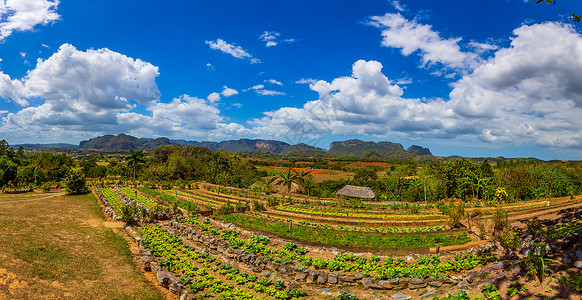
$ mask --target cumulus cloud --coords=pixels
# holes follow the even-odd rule
[[[209,102],[210,101],[212,103],[219,101],[221,98],[219,93],[215,92],[214,92],[210,94],[209,94],[207,98]]]
[[[255,58],[249,53],[241,47],[230,44],[225,41],[221,39],[218,39],[214,41],[204,41],[212,49],[219,50],[232,56],[239,59],[249,59],[253,63],[260,63],[260,60]]]
[[[414,53],[418,53],[421,58],[421,62],[422,66],[428,66],[438,64],[455,69],[470,68],[476,65],[477,56],[471,52],[463,52],[459,44],[462,38],[442,38],[439,32],[433,30],[432,25],[421,24],[414,20],[409,20],[405,18],[399,13],[388,13],[383,16],[374,16],[370,18],[369,24],[381,29],[383,38],[381,45],[387,47],[400,48],[403,55],[408,56]]]
[[[301,78],[301,79],[296,81],[295,83],[300,84],[311,84],[317,82],[317,80],[309,78]]]
[[[227,86],[223,86],[223,91],[221,93],[223,96],[228,97],[238,94],[238,91],[234,89],[228,88]]]
[[[60,0],[6,0],[0,2],[0,42],[4,41],[9,36],[14,32],[19,31],[28,31],[33,30],[36,25],[45,25],[61,18],[56,11]]]
[[[267,82],[271,84],[282,86],[283,84],[280,82],[274,79],[268,79],[270,80],[265,80],[265,82]]]
[[[264,117],[250,121],[256,131],[266,136],[284,137],[297,131],[317,135],[374,136],[380,138],[427,139],[447,139],[456,138],[484,143],[538,145],[552,148],[561,147],[578,148],[582,145],[582,83],[582,36],[569,25],[554,23],[532,25],[524,25],[514,30],[510,46],[496,51],[488,60],[482,62],[470,73],[453,83],[449,99],[420,99],[404,97],[402,88],[382,74],[382,66],[379,62],[361,60],[354,63],[351,76],[337,78],[330,82],[321,81],[310,82],[310,88],[319,95],[317,100],[307,102],[300,108],[285,107],[265,113]]]

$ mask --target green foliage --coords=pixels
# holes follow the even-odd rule
[[[511,297],[512,297],[518,294],[519,291],[524,291],[528,290],[528,287],[518,282],[514,282],[510,284],[506,292],[507,295]]]
[[[487,284],[489,285],[483,285],[481,288],[481,290],[486,300],[502,300],[501,294],[500,293],[496,287],[492,284]]]
[[[501,232],[509,226],[508,214],[506,210],[504,210],[502,206],[498,205],[495,209],[493,213],[493,223],[495,232],[501,233],[499,232]]]
[[[562,275],[558,278],[557,282],[561,285],[569,287],[579,292],[582,292],[582,274],[577,274],[572,277],[567,277],[569,276]]]
[[[345,292],[341,294],[339,294],[337,299],[340,300],[357,300],[359,299],[355,296]]]
[[[134,212],[133,208],[125,204],[122,204],[121,207],[121,218],[124,223],[126,223],[130,224],[134,222],[134,217],[133,219]]]
[[[446,210],[449,217],[449,225],[454,228],[459,226],[461,225],[461,221],[465,214],[465,205],[463,202],[459,201],[457,202],[451,202]]]
[[[553,273],[551,269],[546,267],[548,263],[559,263],[554,260],[547,257],[546,248],[545,243],[533,243],[533,249],[530,250],[527,256],[521,259],[514,263],[514,264],[524,263],[528,272],[527,274],[533,276],[538,276],[543,285],[543,278],[549,273],[553,279]]]
[[[85,194],[89,193],[89,190],[86,185],[86,181],[81,169],[79,168],[73,168],[67,173],[66,182],[65,181],[66,186],[65,189],[68,194],[72,195]]]
[[[520,242],[520,232],[507,228],[503,230],[499,236],[499,241],[502,247],[507,250],[516,250],[518,246],[519,248]]]

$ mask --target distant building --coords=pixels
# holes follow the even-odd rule
[[[368,187],[355,186],[351,185],[346,185],[336,193],[339,196],[345,197],[347,200],[355,198],[360,199],[373,199],[376,197],[373,191]]]

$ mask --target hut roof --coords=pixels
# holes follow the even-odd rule
[[[370,199],[375,198],[375,195],[373,191],[368,187],[362,187],[358,186],[346,185],[336,193],[338,195],[350,197],[361,198]]]

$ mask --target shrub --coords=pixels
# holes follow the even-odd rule
[[[83,194],[88,194],[89,190],[86,185],[86,181],[83,173],[81,168],[73,168],[67,173],[65,185],[65,189],[68,194],[74,195]]]
[[[264,204],[258,201],[259,200],[254,200],[253,203],[253,210],[256,211],[264,211],[265,209]]]
[[[449,225],[454,228],[460,226],[461,224],[461,220],[465,214],[465,210],[464,203],[460,201],[459,202],[450,204],[448,210],[449,221]]]
[[[519,231],[516,231],[511,229],[505,228],[501,233],[499,239],[501,245],[504,249],[509,250],[516,250],[517,248],[520,244],[520,235]]]
[[[508,214],[503,209],[501,206],[497,206],[493,213],[493,217],[494,231],[497,232],[501,232],[506,228],[509,226]]]
[[[129,224],[134,222],[133,216],[134,212],[132,207],[128,206],[129,205],[122,204],[121,209],[121,217],[122,221]]]

